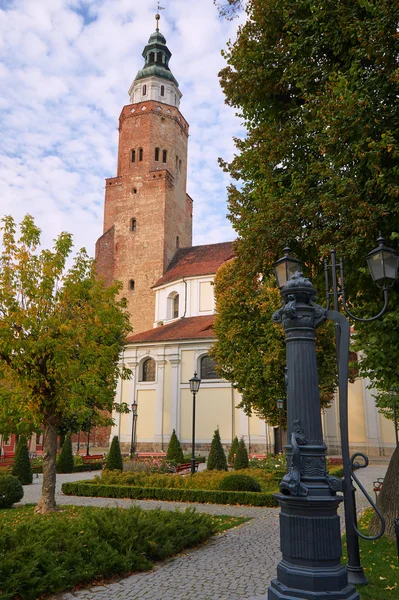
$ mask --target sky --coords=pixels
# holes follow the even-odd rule
[[[95,241],[103,231],[104,179],[116,175],[118,119],[123,106],[129,103],[127,91],[138,71],[143,65],[142,51],[155,27],[156,0],[0,0],[0,216],[11,214],[18,223],[26,213],[31,214],[42,231],[42,245],[47,248],[61,231],[72,232],[76,251],[84,246],[90,255],[94,254]],[[172,53],[170,66],[183,94],[180,109],[190,125],[188,182],[187,191],[194,200],[193,245],[228,241],[236,237],[226,216],[228,176],[221,171],[217,161],[218,156],[230,161],[234,154],[233,136],[242,137],[245,133],[233,109],[227,106],[218,80],[218,72],[226,64],[220,53],[229,39],[235,39],[240,18],[230,22],[220,18],[212,0],[162,0],[160,28]]]

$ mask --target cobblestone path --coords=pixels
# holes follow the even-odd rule
[[[277,563],[280,559],[278,509],[196,504],[196,510],[212,514],[224,514],[251,517],[251,521],[239,527],[214,537],[206,544],[196,549],[189,550],[174,558],[157,564],[152,571],[133,575],[117,582],[85,589],[74,593],[66,593],[56,596],[57,600],[240,600],[264,598],[270,580],[275,576]],[[61,483],[68,480],[87,479],[89,474],[58,476],[57,503],[64,504],[103,506],[124,506],[138,505],[145,509],[158,508],[172,510],[184,508],[193,504],[172,503],[166,502],[64,497],[60,492]],[[370,492],[374,480],[384,475],[386,468],[386,466],[372,466],[358,472],[359,478]],[[24,502],[36,502],[40,493],[40,477],[36,484],[26,487]],[[368,505],[358,495],[358,505],[360,509]]]

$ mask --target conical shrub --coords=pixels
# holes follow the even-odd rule
[[[208,458],[207,465],[207,470],[223,470],[227,471],[227,462],[225,453],[222,446],[220,436],[219,429],[215,429],[210,451]]]
[[[180,464],[184,463],[184,457],[183,452],[181,446],[174,429],[173,430],[168,447],[166,457],[166,461],[175,461]]]
[[[234,469],[237,470],[241,469],[245,469],[249,467],[249,462],[248,453],[246,448],[245,443],[242,437],[239,442],[234,463]]]
[[[57,460],[57,473],[72,473],[74,470],[74,460],[73,456],[71,435],[67,434],[64,440],[60,454]]]
[[[235,458],[235,454],[237,453],[238,446],[239,444],[238,437],[236,436],[233,441],[230,449],[228,455],[228,462],[229,464],[233,464]]]
[[[33,478],[33,474],[31,464],[29,457],[29,453],[28,449],[27,440],[25,436],[21,435],[19,438],[15,454],[14,464],[12,470],[12,475],[18,478],[18,479],[22,485],[27,485],[32,484]]]
[[[112,440],[110,450],[107,456],[105,468],[109,470],[123,470],[123,462],[120,447],[118,436],[114,436]]]

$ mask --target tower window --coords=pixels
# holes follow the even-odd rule
[[[134,163],[136,159],[136,152],[133,148],[131,151],[131,162]]]
[[[178,163],[179,161],[178,156],[176,156],[176,171],[178,168]]]
[[[163,163],[166,163],[167,161],[167,151],[165,150],[163,150]]]
[[[145,85],[143,85],[142,92],[143,95],[145,96],[147,93],[147,86]]]
[[[135,188],[132,188],[132,193],[135,194],[137,193],[137,188],[133,187]]]
[[[179,171],[181,171],[182,166],[182,162],[180,158],[179,163]]]
[[[180,243],[179,236],[176,236],[176,249],[178,249],[180,245]]]
[[[134,291],[135,287],[135,282],[132,278],[129,282],[129,289],[130,291]]]
[[[143,161],[143,150],[141,147],[139,150],[139,161]]]
[[[178,318],[179,314],[179,296],[177,293],[173,300],[173,318]]]
[[[155,148],[155,161],[159,161],[159,156],[160,150],[159,148]]]
[[[148,358],[143,362],[142,367],[142,374],[141,381],[147,381],[152,382],[150,381],[155,381],[155,378],[156,364],[154,360],[150,358]]]
[[[162,97],[163,96],[165,95],[165,86],[163,85],[161,85],[161,89],[160,93]]]
[[[132,218],[130,222],[130,231],[135,232],[136,230],[137,223],[135,218]]]
[[[155,56],[154,52],[151,52],[149,55],[149,61],[150,63],[154,63],[155,61]]]

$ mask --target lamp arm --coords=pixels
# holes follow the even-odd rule
[[[350,312],[347,306],[346,301],[345,293],[344,274],[344,270],[343,261],[341,258],[340,261],[341,289],[342,306],[345,312],[349,317],[358,322],[371,322],[376,320],[383,316],[387,310],[389,301],[389,293],[388,288],[384,285],[383,291],[384,299],[384,303],[383,307],[380,312],[376,315],[372,317],[368,318],[363,318],[357,317]]]
[[[329,280],[328,267],[328,263],[327,259],[324,259],[324,268],[325,280],[326,300],[326,310],[329,310],[330,306]]]

